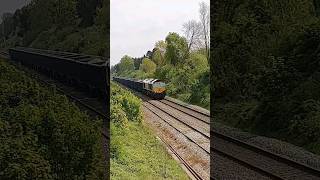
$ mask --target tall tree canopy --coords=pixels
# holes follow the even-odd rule
[[[144,58],[142,61],[142,65],[141,63],[140,68],[143,72],[147,73],[151,73],[155,72],[156,68],[156,64],[148,58]]]
[[[163,66],[165,62],[164,55],[158,48],[154,48],[153,51],[152,61],[159,67]]]
[[[78,0],[77,7],[77,11],[81,20],[81,26],[91,26],[94,24],[95,18],[97,14],[97,9],[102,7],[103,1],[101,0]]]
[[[169,33],[167,37],[166,38],[166,50],[165,54],[166,60],[170,63],[174,65],[176,65],[180,63],[183,63],[186,58],[187,58],[188,54],[188,47],[187,43],[186,38],[179,35],[179,34],[172,32],[174,33]]]
[[[122,57],[119,65],[119,71],[122,72],[129,72],[134,70],[135,69],[134,67],[134,63],[133,59],[129,56],[126,55]]]

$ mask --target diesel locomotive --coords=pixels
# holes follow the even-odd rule
[[[119,83],[132,89],[142,93],[152,98],[157,99],[163,99],[166,95],[166,84],[162,81],[158,79],[151,79],[139,80],[126,78],[118,77],[113,77],[113,80]]]

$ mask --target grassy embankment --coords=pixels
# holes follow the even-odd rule
[[[20,72],[4,60],[0,59],[0,163],[0,179],[103,179],[104,170],[103,165],[103,154],[101,146],[100,123],[94,123],[90,117],[78,109],[74,104],[69,102],[65,96],[57,94],[54,87],[43,87],[34,80],[28,77],[24,72]]]
[[[111,178],[114,179],[189,179],[185,173],[175,160],[167,153],[165,149],[148,128],[144,126],[142,119],[141,101],[128,91],[123,89],[114,83],[111,83]]]

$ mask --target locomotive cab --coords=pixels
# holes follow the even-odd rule
[[[152,79],[147,79],[143,80],[143,89],[150,91],[152,91],[152,84],[151,83]]]
[[[165,97],[166,93],[166,84],[160,80],[156,79],[145,79],[143,82],[143,88],[146,94],[157,99],[163,99]]]
[[[153,87],[152,88],[153,92],[158,93],[164,93],[166,89],[165,87],[166,87],[165,83],[159,80],[157,80],[157,81],[153,83]]]

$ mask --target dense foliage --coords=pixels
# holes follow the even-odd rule
[[[123,89],[114,83],[111,83],[111,97],[110,101],[111,113],[111,145],[110,149],[111,161],[111,178],[114,179],[188,179],[187,176],[179,165],[171,157],[166,151],[162,144],[158,141],[149,129],[145,127],[142,118],[141,100],[128,91]]]
[[[201,3],[199,12],[200,14],[200,23],[193,20],[184,24],[183,27],[185,34],[183,36],[171,31],[164,40],[156,42],[153,50],[146,53],[143,57],[137,58],[133,58],[126,55],[121,59],[120,63],[112,67],[112,73],[117,76],[130,77],[139,79],[150,78],[155,78],[163,80],[167,83],[167,91],[168,95],[186,102],[202,106],[208,109],[210,104],[210,92],[209,83],[210,85],[208,58],[209,60],[208,49],[209,43],[208,38],[209,34],[209,7],[205,3]]]
[[[105,56],[109,45],[108,43],[109,26],[108,22],[109,16],[109,1],[105,0],[32,0],[29,4],[22,8],[17,10],[14,14],[6,13],[1,17],[3,21],[0,25],[0,29],[4,29],[0,33],[0,48],[6,48],[16,46],[30,46],[35,48],[59,50]]]
[[[121,127],[125,128],[128,124],[128,120],[137,122],[141,122],[142,118],[141,105],[141,100],[136,97],[128,91],[126,91],[122,89],[117,85],[113,83],[112,82],[111,92],[110,96],[111,96],[110,100],[111,114],[111,122],[112,122],[118,126]]]
[[[57,94],[54,87],[45,88],[39,85],[36,81],[31,79],[25,74],[17,70],[0,59],[0,163],[0,179],[102,179],[104,174],[104,167],[101,137],[100,125],[95,123],[64,96]]]
[[[212,56],[212,73],[214,93],[214,101],[211,112],[216,115],[216,120],[257,133],[286,140],[320,154],[320,122],[319,69],[320,22],[317,15],[318,7],[312,0],[295,0],[285,1],[263,0],[259,1],[245,0],[241,1],[230,0],[215,2],[217,8],[214,14],[215,26],[212,36],[213,43]]]

